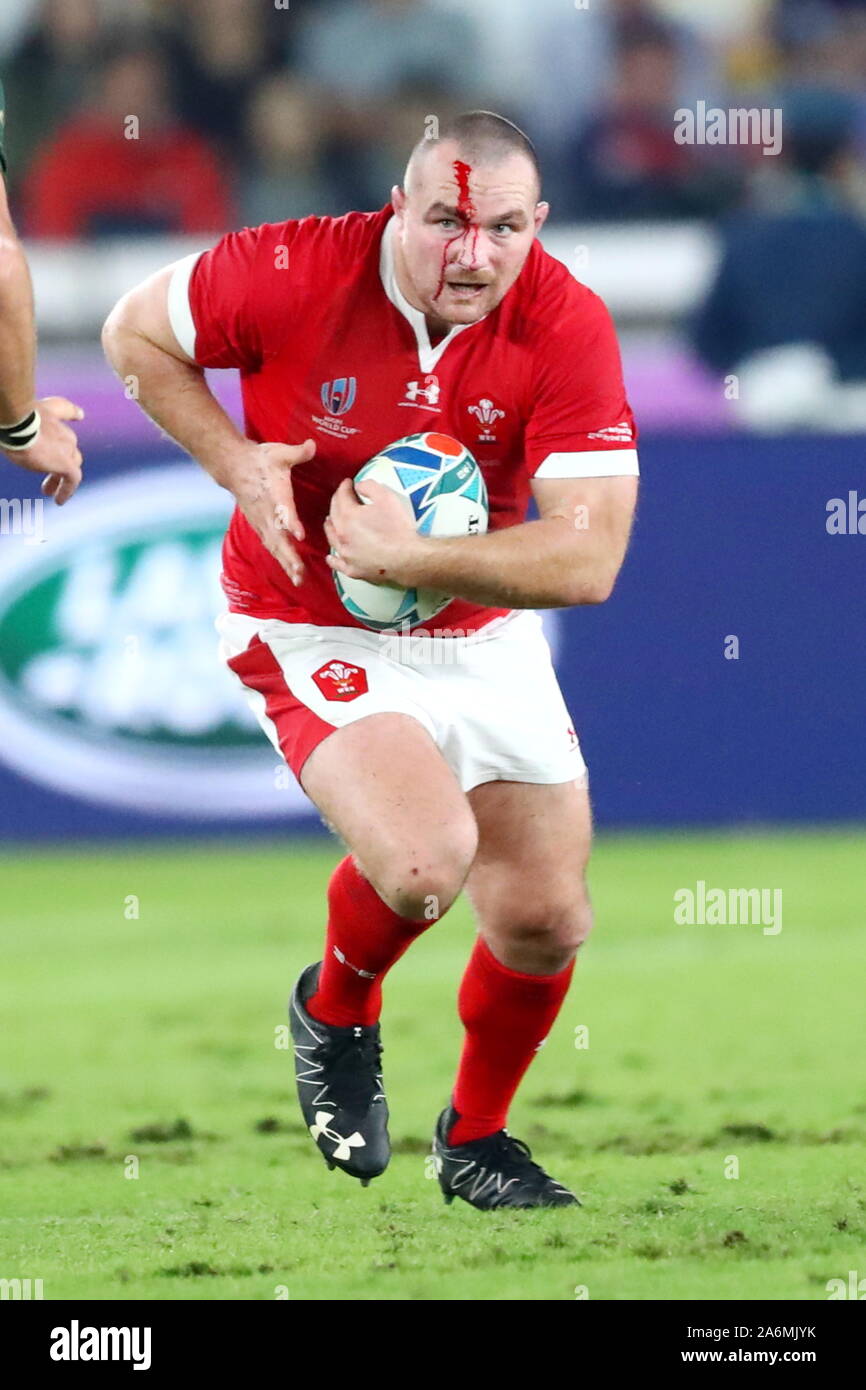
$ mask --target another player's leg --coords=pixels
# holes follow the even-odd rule
[[[479,1208],[573,1205],[578,1199],[534,1164],[526,1147],[506,1132],[508,1108],[521,1080],[556,1019],[570,984],[576,951],[591,927],[591,911],[584,876],[591,841],[591,818],[587,785],[576,782],[550,785],[498,782],[481,785],[468,794],[479,828],[479,848],[466,885],[479,923],[479,934],[460,987],[458,1008],[466,1033],[451,1104],[440,1116],[433,1145],[440,1185],[448,1202],[457,1194]]]
[[[324,960],[305,969],[296,985],[290,1005],[299,1097],[307,1125],[327,1161],[365,1182],[383,1171],[388,1161],[387,1106],[382,1085],[379,1022],[382,980],[413,940],[442,916],[459,894],[477,847],[477,829],[467,798],[426,730],[412,716],[381,712],[334,731],[312,751],[300,774],[304,789],[351,851],[337,866],[328,889],[329,912]]]

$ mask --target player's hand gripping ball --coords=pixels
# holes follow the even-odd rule
[[[412,435],[393,443],[367,462],[353,478],[356,485],[368,479],[392,489],[401,499],[419,534],[430,537],[446,537],[485,533],[488,526],[488,499],[484,479],[474,457],[460,442],[447,435],[432,432]],[[401,626],[411,628],[437,615],[452,601],[451,595],[352,578],[334,570],[336,590],[350,615],[377,632]],[[361,501],[370,501],[358,492]]]

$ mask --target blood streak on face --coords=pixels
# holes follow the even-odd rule
[[[446,242],[443,248],[439,282],[432,300],[439,297],[444,287],[449,247],[456,241],[465,236],[471,231],[473,237],[472,254],[474,258],[477,245],[478,227],[477,222],[473,225],[476,212],[469,188],[469,179],[472,172],[471,166],[460,160],[454,160],[453,165],[458,189],[457,212],[464,225],[464,229]]]
[[[472,171],[470,165],[459,160],[455,160],[453,165],[458,186],[458,211],[467,222],[475,215],[475,208],[471,198],[469,187],[469,178]]]

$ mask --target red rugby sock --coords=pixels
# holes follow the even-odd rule
[[[479,935],[460,987],[458,999],[459,1015],[466,1031],[452,1102],[460,1117],[452,1127],[447,1142],[458,1144],[480,1139],[505,1127],[510,1102],[535,1053],[550,1031],[567,993],[574,968],[574,960],[556,975],[540,976],[513,971],[498,961]]]
[[[304,1004],[311,1016],[322,1022],[337,1026],[368,1025],[375,1023],[380,1016],[382,1000],[381,984],[384,976],[417,937],[433,924],[432,920],[416,920],[400,917],[380,897],[349,855],[338,864],[331,878],[328,889],[329,912],[324,956],[317,991]]]

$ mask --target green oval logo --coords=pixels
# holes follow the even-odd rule
[[[233,678],[218,659],[214,617],[227,606],[219,584],[221,542],[231,509],[230,499],[195,466],[173,465],[149,468],[83,489],[63,511],[45,506],[43,543],[33,535],[11,542],[4,537],[0,554],[0,755],[19,773],[87,800],[153,813],[202,819],[279,816],[306,808],[305,797],[271,751]]]

